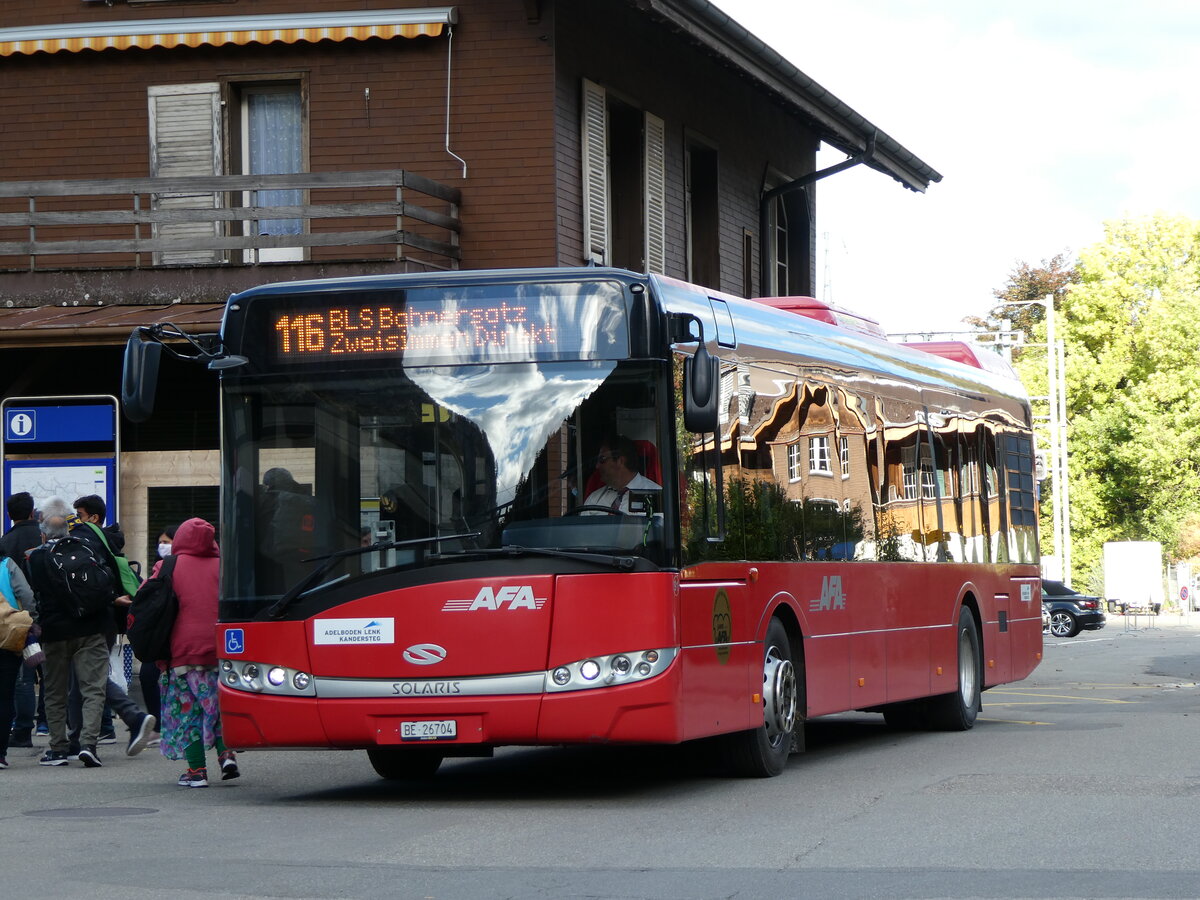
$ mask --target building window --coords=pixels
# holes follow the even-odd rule
[[[916,446],[907,446],[902,449],[902,463],[903,497],[907,500],[918,499],[916,452]]]
[[[809,438],[809,472],[816,474],[831,474],[831,465],[829,441],[828,436],[817,436]]]
[[[743,296],[747,298],[754,296],[754,237],[752,232],[748,230],[743,230],[743,277],[742,286]]]
[[[961,491],[963,496],[971,496],[979,493],[979,470],[978,453],[976,448],[968,446],[965,452],[965,458],[960,476],[961,484]]]
[[[762,238],[763,267],[762,274],[764,294],[768,296],[806,295],[810,293],[811,216],[808,207],[808,195],[804,189],[792,189],[766,202],[766,230]],[[790,179],[778,178],[775,187],[782,187]]]
[[[236,129],[236,163],[239,173],[253,175],[294,174],[305,171],[304,124],[302,90],[300,81],[280,81],[252,84],[231,84],[231,92],[237,105],[237,121],[230,124]],[[242,206],[249,207],[303,206],[305,202],[304,190],[249,190],[241,195]],[[243,228],[259,235],[279,237],[304,233],[302,219],[264,219],[245,222]],[[279,246],[249,251],[245,262],[297,261],[304,259],[304,248]]]
[[[773,206],[772,234],[774,239],[774,249],[772,293],[778,295],[785,295],[789,293],[790,245],[788,211],[782,196],[774,201]]]
[[[582,136],[584,259],[600,265],[612,265],[637,271],[664,272],[666,267],[665,126],[663,120],[612,97],[602,86],[584,79],[581,114]]]
[[[788,445],[787,450],[788,472],[790,482],[795,482],[800,480],[802,475],[801,468],[801,445],[798,443]]]
[[[716,289],[720,288],[720,261],[717,152],[709,147],[694,142],[688,145],[685,161],[686,171],[685,216],[687,236],[688,269],[688,281]]]
[[[839,438],[839,453],[842,477],[847,479],[850,475],[850,463],[849,442],[848,437],[844,436]]]
[[[936,472],[931,459],[930,459],[927,452],[922,451],[920,468],[921,472],[921,490],[923,499],[937,499],[937,483]],[[922,447],[923,451],[926,449]]]

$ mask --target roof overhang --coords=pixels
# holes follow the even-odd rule
[[[123,346],[135,327],[172,322],[192,334],[218,332],[226,303],[206,304],[174,303],[165,305],[49,306],[26,308],[0,308],[0,351],[19,348],[54,348],[84,346]]]
[[[0,28],[0,56],[93,50],[212,45],[356,40],[400,37],[437,36],[457,21],[457,7],[441,7],[316,13],[125,20]]]
[[[924,192],[930,183],[941,181],[941,174],[802,72],[780,54],[707,0],[630,0],[633,4],[658,16],[737,70],[757,82],[813,123],[822,141],[852,156],[863,154],[874,134],[876,147],[867,165],[894,178],[909,189]]]

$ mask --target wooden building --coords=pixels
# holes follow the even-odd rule
[[[941,175],[708,2],[697,0],[474,0],[436,7],[398,0],[6,0],[0,31],[0,342],[3,397],[118,394],[120,349],[133,326],[168,320],[197,331],[214,331],[228,293],[268,281],[422,269],[603,264],[663,273],[747,297],[814,292],[816,150],[823,141],[911,190],[922,191]],[[121,424],[121,514],[135,559],[145,557],[160,526],[191,511],[215,516],[217,414],[215,385],[191,367],[167,364],[157,413],[143,425]]]

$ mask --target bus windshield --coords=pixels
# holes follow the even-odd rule
[[[227,381],[224,396],[225,516],[239,537],[226,545],[221,615],[226,621],[253,617],[304,583],[324,556],[342,554],[308,594],[359,579],[384,579],[363,591],[387,590],[386,578],[428,571],[428,579],[437,579],[436,567],[505,555],[552,557],[555,550],[578,566],[595,555],[598,565],[619,556],[626,566],[658,567],[676,560],[674,515],[657,450],[666,446],[669,370],[666,362],[595,360],[506,362],[489,365],[404,366],[264,376]],[[595,456],[613,433],[644,449],[638,490],[621,507],[586,503],[602,488]],[[343,552],[378,545],[361,553]]]

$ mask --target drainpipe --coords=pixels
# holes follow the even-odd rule
[[[446,85],[445,147],[445,152],[459,162],[462,167],[462,178],[467,179],[467,162],[451,150],[450,137],[451,95],[452,55],[453,28],[451,24],[448,29]]]
[[[875,149],[877,132],[873,131],[867,141],[866,147],[860,153],[841,162],[818,171],[810,173],[784,185],[765,192],[760,199],[760,289],[764,280],[764,276],[772,262],[773,256],[771,249],[773,242],[767,240],[770,223],[770,205],[778,197],[800,190],[817,181],[863,163],[869,163],[873,158]]]

